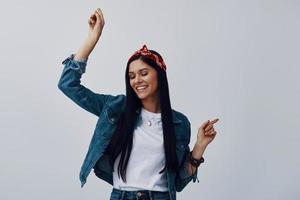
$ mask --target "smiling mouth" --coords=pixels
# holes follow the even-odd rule
[[[137,92],[141,92],[145,91],[148,87],[148,85],[144,85],[140,86],[137,86],[136,88]]]

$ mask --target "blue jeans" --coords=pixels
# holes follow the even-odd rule
[[[168,191],[164,192],[147,190],[131,191],[126,191],[113,188],[112,192],[111,193],[110,200],[170,200],[169,193]]]

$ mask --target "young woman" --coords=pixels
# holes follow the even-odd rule
[[[198,167],[205,160],[202,156],[208,144],[215,138],[216,132],[213,126],[219,119],[209,120],[203,123],[198,130],[196,144],[191,152],[189,148],[191,130],[188,118],[183,114],[171,108],[166,70],[166,66],[161,55],[153,50],[149,50],[146,45],[135,52],[128,60],[125,72],[126,94],[115,95],[95,93],[82,85],[80,79],[85,70],[89,56],[99,39],[104,26],[103,12],[99,8],[89,17],[89,32],[86,40],[76,53],[63,60],[64,68],[58,84],[60,90],[77,104],[86,110],[98,116],[97,124],[87,153],[80,172],[81,188],[85,183],[92,168],[96,176],[112,185],[111,200],[117,200],[121,199],[128,200],[134,199],[155,200],[176,200],[176,192],[180,192],[192,180],[196,182]]]

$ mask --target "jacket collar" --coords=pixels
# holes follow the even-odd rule
[[[176,114],[176,110],[175,112],[172,108],[172,113],[173,123],[177,124],[175,123],[181,123],[182,122],[181,118],[180,120]],[[140,114],[141,110],[141,108],[137,108],[139,109],[136,109],[136,113],[139,114]]]

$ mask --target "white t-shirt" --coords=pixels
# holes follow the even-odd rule
[[[113,181],[113,187],[122,190],[132,191],[141,190],[168,191],[166,171],[160,174],[158,173],[165,167],[165,158],[162,126],[161,117],[161,113],[154,113],[141,108],[140,117],[139,115],[138,121],[133,133],[133,145],[130,157],[128,163],[126,174],[126,183],[122,181],[121,175],[119,179],[117,169],[120,158],[120,154],[117,158],[114,164]]]

